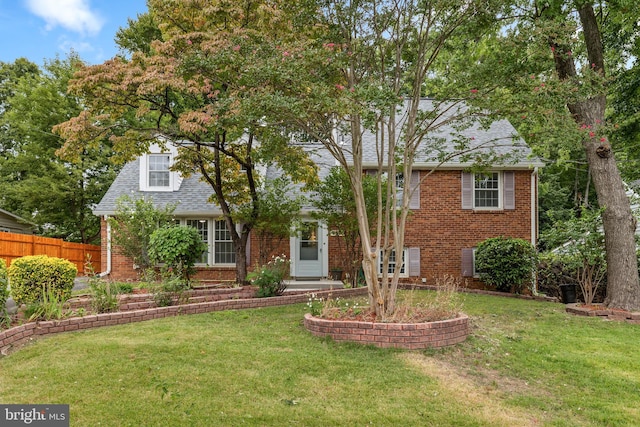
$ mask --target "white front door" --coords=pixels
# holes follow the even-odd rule
[[[292,253],[294,253],[293,261],[292,275],[297,278],[320,278],[326,276],[325,271],[325,240],[326,242],[325,229],[316,221],[303,221],[297,235],[291,240],[292,248]]]

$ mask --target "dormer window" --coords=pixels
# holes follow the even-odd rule
[[[172,171],[170,169],[177,154],[170,146],[167,152],[157,147],[153,147],[153,150],[149,153],[142,155],[140,159],[140,191],[151,192],[168,192],[177,191],[181,186],[182,178],[178,172]]]
[[[153,187],[170,188],[170,154],[153,154],[148,156],[148,186]]]

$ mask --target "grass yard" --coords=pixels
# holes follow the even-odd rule
[[[0,403],[69,403],[72,426],[502,426],[640,426],[640,326],[567,315],[563,305],[478,295],[462,295],[464,311],[472,317],[473,335],[461,345],[445,350],[413,352],[340,344],[311,336],[301,325],[306,305],[214,313],[180,317],[51,336],[40,340],[7,357],[0,358]],[[426,297],[426,293],[415,293],[414,300]]]

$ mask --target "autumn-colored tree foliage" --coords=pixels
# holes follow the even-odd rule
[[[138,28],[145,33],[125,48],[133,53],[130,58],[116,57],[99,65],[87,67],[78,72],[70,86],[71,92],[87,99],[85,111],[55,128],[67,141],[60,153],[72,158],[79,148],[99,144],[102,136],[109,135],[120,160],[128,160],[148,150],[150,143],[176,144],[180,149],[174,168],[184,174],[199,173],[212,187],[212,201],[220,207],[235,246],[237,280],[243,282],[246,276],[246,246],[249,233],[260,217],[259,188],[263,179],[255,165],[275,163],[296,182],[313,180],[316,175],[315,167],[300,146],[293,146],[279,129],[264,126],[264,114],[256,106],[253,95],[259,84],[263,57],[274,55],[280,45],[295,35],[302,37],[304,26],[294,28],[305,15],[295,2],[257,1],[149,0],[149,14]],[[136,30],[118,33],[121,40],[135,40]],[[152,23],[157,24],[160,33],[148,30]],[[144,40],[152,40],[147,47]]]

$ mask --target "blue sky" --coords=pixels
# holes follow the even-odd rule
[[[45,59],[54,59],[57,53],[62,59],[72,50],[78,53],[83,60],[91,64],[101,63],[115,55],[119,51],[113,39],[118,29],[127,25],[127,18],[135,18],[139,14],[147,11],[146,0],[0,0],[0,61],[11,62],[20,57],[24,57],[41,66]]]

